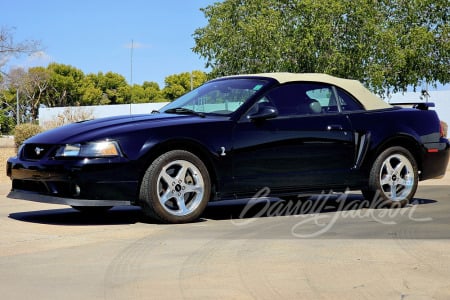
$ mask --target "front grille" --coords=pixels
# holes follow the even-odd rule
[[[12,188],[14,189],[26,191],[30,192],[34,192],[46,195],[49,195],[61,197],[73,197],[77,194],[76,189],[74,184],[70,182],[60,181],[44,181],[26,180],[22,180],[14,179],[12,182]]]
[[[46,156],[49,152],[54,146],[49,144],[25,144],[22,150],[21,158],[27,160],[39,160]]]
[[[44,194],[48,194],[48,189],[44,182],[37,181],[19,180],[14,179],[12,182],[12,188],[14,189],[18,189],[32,192],[36,192]]]

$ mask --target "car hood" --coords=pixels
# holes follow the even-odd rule
[[[187,115],[167,114],[162,113],[158,114],[135,115],[127,116],[120,116],[104,118],[74,123],[46,131],[28,139],[26,143],[60,144],[93,141],[106,138],[112,138],[132,132],[165,126],[172,126],[180,124],[203,122],[205,119],[198,116]]]

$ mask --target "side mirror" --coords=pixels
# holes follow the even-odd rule
[[[249,119],[253,121],[270,119],[278,116],[278,112],[276,108],[272,106],[262,106],[264,107],[260,107],[257,112],[248,116]]]

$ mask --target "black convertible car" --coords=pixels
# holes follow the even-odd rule
[[[146,215],[161,222],[178,223],[193,221],[201,215],[210,200],[251,197],[262,188],[270,188],[271,196],[290,197],[303,193],[330,191],[361,190],[366,199],[382,199],[386,205],[405,205],[414,195],[419,181],[444,175],[449,158],[449,141],[444,137],[437,114],[425,104],[417,104],[415,108],[403,108],[389,105],[371,93],[357,81],[338,78],[322,74],[273,73],[224,77],[210,81],[166,106],[159,111],[142,115],[122,116],[79,122],[44,132],[27,140],[18,151],[18,155],[7,161],[7,173],[12,180],[11,198],[70,205],[80,210],[106,209],[119,205],[139,205]]]

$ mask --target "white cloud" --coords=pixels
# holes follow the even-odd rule
[[[19,68],[26,69],[39,66],[46,67],[49,63],[54,61],[52,57],[43,51],[37,51],[27,56],[22,54],[20,57],[12,57],[14,56],[0,58],[0,67],[4,67],[6,72],[13,69]]]
[[[26,63],[28,65],[38,66],[39,65],[46,65],[53,60],[52,57],[43,51],[37,51],[28,56]]]
[[[4,56],[0,56],[0,67],[6,64],[10,58],[9,56],[5,55]]]

